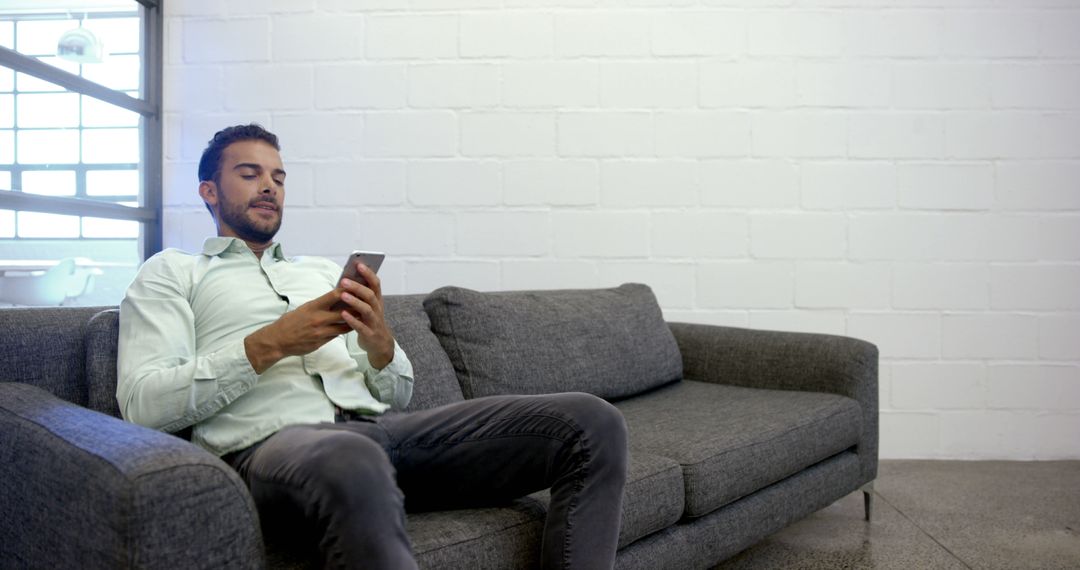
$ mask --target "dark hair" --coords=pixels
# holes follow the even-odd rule
[[[231,126],[217,132],[209,142],[202,154],[198,168],[199,181],[219,180],[221,165],[221,156],[224,149],[234,142],[250,140],[263,140],[280,152],[280,147],[277,136],[256,123],[251,124]]]

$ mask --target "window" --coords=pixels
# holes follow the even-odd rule
[[[0,7],[0,276],[5,260],[79,258],[92,265],[107,286],[109,274],[116,274],[111,286],[93,296],[78,299],[78,304],[111,304],[117,302],[140,261],[161,250],[161,146],[162,0],[6,0]]]

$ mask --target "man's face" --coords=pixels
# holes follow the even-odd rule
[[[218,234],[222,236],[235,237],[254,243],[270,242],[281,226],[283,208],[285,174],[279,153],[272,145],[260,140],[249,140],[232,143],[223,150],[220,173],[217,181],[204,181],[200,186],[200,193],[205,201],[216,208],[218,215]]]

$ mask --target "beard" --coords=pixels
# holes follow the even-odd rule
[[[220,211],[221,221],[233,230],[239,238],[245,241],[256,243],[270,242],[279,229],[282,221],[281,207],[272,199],[261,198],[245,203],[236,203],[226,200],[221,204]],[[278,209],[276,218],[268,220],[259,219],[249,208],[259,202],[266,202],[273,203]]]

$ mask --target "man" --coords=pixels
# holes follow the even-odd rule
[[[257,125],[241,125],[215,133],[199,163],[199,193],[216,222],[218,236],[207,239],[200,255],[168,249],[147,260],[121,302],[117,398],[127,420],[172,433],[192,426],[192,441],[228,462],[247,483],[265,524],[302,526],[315,534],[325,567],[402,569],[416,567],[404,525],[404,508],[448,508],[495,503],[551,487],[551,502],[545,525],[541,559],[544,568],[611,568],[616,548],[627,457],[625,425],[619,412],[601,399],[583,394],[481,398],[424,411],[405,412],[414,384],[412,367],[385,321],[379,277],[359,263],[357,269],[367,284],[347,279],[337,282],[341,268],[322,258],[286,258],[281,244],[272,240],[282,221],[286,177],[276,136]]]

